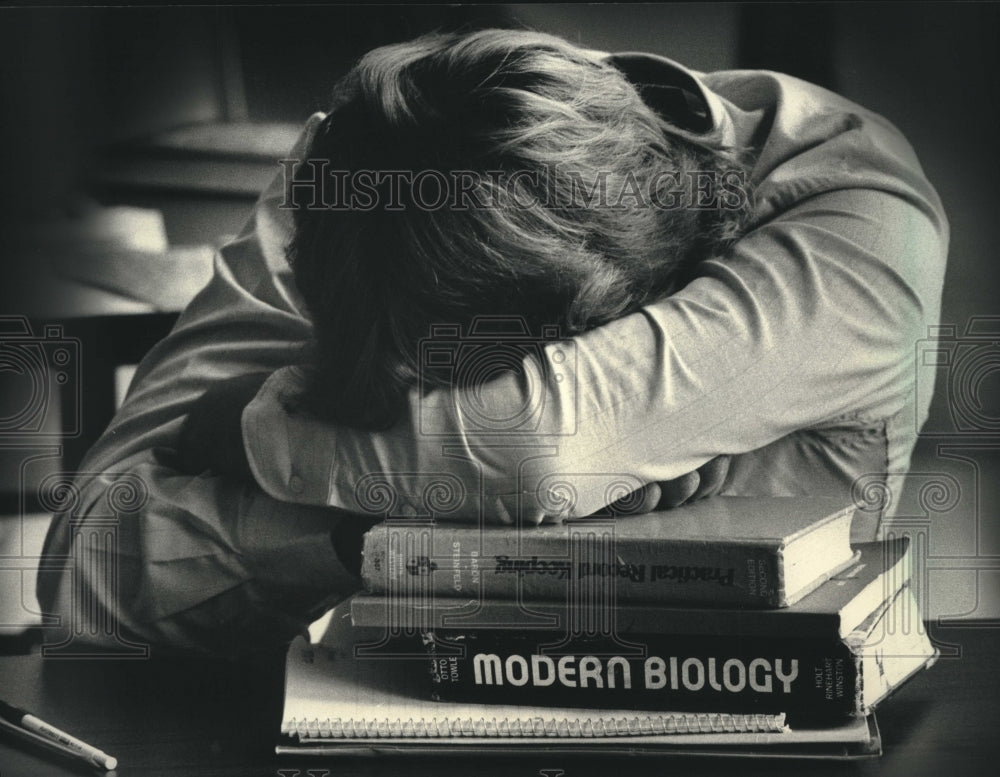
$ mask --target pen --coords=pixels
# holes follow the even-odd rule
[[[3,730],[20,729],[28,735],[27,739],[45,745],[51,745],[60,752],[83,760],[105,770],[114,770],[117,765],[117,759],[82,741],[60,730],[22,709],[18,708],[0,700],[0,718],[10,724],[3,726]]]

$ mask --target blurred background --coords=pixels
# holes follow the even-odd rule
[[[182,306],[207,279],[213,248],[236,233],[307,116],[325,108],[331,86],[358,56],[373,47],[433,30],[492,26],[537,28],[597,49],[650,51],[667,55],[697,70],[760,68],[783,71],[825,86],[887,117],[907,135],[944,201],[953,230],[941,328],[916,344],[920,391],[935,390],[933,411],[901,500],[908,532],[922,538],[929,595],[925,603],[932,617],[1000,619],[1000,399],[1000,317],[995,270],[1000,233],[997,187],[998,5],[974,3],[569,5],[193,5],[162,7],[72,6],[0,6],[0,150],[4,180],[0,196],[0,511],[0,588],[6,592],[0,607],[0,629],[35,618],[31,580],[49,507],[43,488],[54,473],[73,471],[86,448],[103,429],[127,385],[130,367],[171,325]]]

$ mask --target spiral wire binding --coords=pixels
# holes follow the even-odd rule
[[[582,720],[569,720],[562,718],[544,718],[539,716],[506,718],[437,717],[415,720],[411,718],[404,720],[388,718],[369,719],[335,718],[310,720],[293,718],[283,723],[282,732],[303,739],[374,738],[513,737],[594,738],[703,733],[734,733],[783,732],[785,715],[704,713],[693,714],[594,717]]]

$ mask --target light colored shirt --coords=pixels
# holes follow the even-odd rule
[[[328,536],[334,521],[352,519],[328,506],[369,513],[420,514],[432,508],[443,518],[537,521],[542,514],[587,515],[639,483],[675,479],[722,453],[734,456],[724,494],[839,494],[849,501],[871,481],[892,490],[894,477],[904,473],[927,408],[915,398],[916,342],[938,318],[948,236],[942,206],[904,138],[884,119],[820,87],[767,71],[728,71],[698,76],[718,138],[749,150],[758,206],[752,230],[725,255],[701,263],[691,284],[661,302],[568,341],[538,345],[538,380],[526,382],[509,372],[480,387],[412,395],[410,417],[389,431],[372,433],[326,425],[285,411],[282,399],[301,385],[297,362],[311,327],[283,254],[292,227],[281,176],[263,193],[242,235],[219,251],[212,281],[185,311],[172,334],[152,350],[139,368],[126,402],[80,468],[77,509],[56,516],[45,550],[49,560],[69,557],[74,533],[111,513],[107,497],[116,480],[140,477],[147,491],[141,508],[118,517],[115,543],[105,558],[118,572],[113,586],[99,567],[68,563],[63,574],[42,573],[38,588],[44,609],[70,617],[81,598],[111,608],[132,638],[189,649],[232,650],[249,640],[284,641],[317,613],[354,590],[358,583],[337,560]],[[261,488],[210,475],[179,474],[169,460],[188,408],[214,381],[259,370],[274,372],[242,416],[247,455]],[[512,417],[529,405],[537,410],[527,428],[497,430],[495,420]],[[874,536],[880,511],[872,509],[856,521],[855,536]],[[322,116],[315,115],[289,157],[301,159]]]

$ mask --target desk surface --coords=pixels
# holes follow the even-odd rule
[[[0,695],[118,757],[117,776],[288,777],[338,775],[437,775],[474,772],[479,777],[506,775],[533,777],[542,770],[563,769],[566,777],[621,773],[621,758],[572,758],[563,756],[436,760],[364,758],[345,760],[291,759],[274,755],[283,695],[283,655],[274,655],[250,666],[189,659],[111,660],[43,659],[36,650],[30,654],[0,656]],[[1000,754],[1000,682],[995,663],[1000,656],[1000,629],[984,627],[932,628],[935,641],[960,647],[960,657],[943,657],[931,670],[921,673],[878,710],[885,754],[878,760],[854,763],[673,758],[669,767],[692,775],[861,774],[949,777],[994,773]],[[60,764],[0,740],[0,776],[5,777],[44,777],[95,772]],[[629,775],[663,775],[663,758],[629,758]]]

